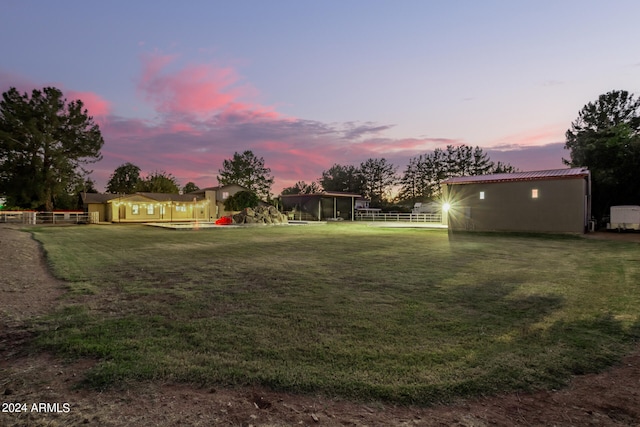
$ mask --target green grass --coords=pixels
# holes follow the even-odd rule
[[[39,346],[67,357],[93,357],[99,361],[84,380],[91,387],[125,386],[134,381],[173,381],[207,385],[261,385],[280,390],[405,403],[427,404],[492,393],[562,386],[573,374],[598,371],[620,359],[640,336],[640,248],[639,244],[590,240],[578,237],[483,234],[456,234],[450,239],[446,231],[419,229],[383,229],[351,224],[299,227],[261,227],[191,231],[174,231],[141,226],[89,226],[33,229],[36,238],[42,242],[55,275],[68,281],[69,291],[59,311],[39,322]]]

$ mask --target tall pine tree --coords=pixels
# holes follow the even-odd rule
[[[50,211],[56,206],[56,199],[68,199],[70,189],[78,182],[82,182],[87,173],[83,166],[101,159],[100,150],[104,142],[98,126],[89,115],[81,100],[67,101],[60,90],[52,87],[47,87],[42,90],[33,90],[30,97],[27,93],[21,94],[13,87],[3,94],[0,103],[0,193],[6,194],[9,204],[16,207],[43,209]]]

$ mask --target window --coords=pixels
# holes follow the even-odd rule
[[[165,207],[166,206],[162,205],[160,207],[160,214],[163,215],[165,214]]]
[[[150,205],[147,205],[147,214],[149,215],[153,215],[154,211],[154,206],[152,204],[148,204]]]
[[[137,204],[133,204],[132,207],[132,214],[134,215],[138,215],[139,213],[139,205]]]
[[[538,189],[532,189],[531,191],[531,195],[532,199],[537,199],[538,197]]]
[[[187,205],[177,205],[176,207],[176,211],[179,212],[185,212],[187,211],[186,206]]]
[[[484,200],[485,198],[485,193],[484,191],[480,191],[479,196],[480,200]]]
[[[229,192],[226,192],[226,191],[222,193],[222,199],[225,200],[229,197]]]

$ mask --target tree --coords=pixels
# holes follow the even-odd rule
[[[264,166],[264,159],[261,157],[256,157],[252,151],[247,150],[240,154],[235,152],[232,159],[223,161],[223,168],[219,170],[220,175],[217,178],[220,185],[236,184],[244,187],[255,193],[260,197],[265,198],[269,198],[270,194],[270,189],[274,182],[270,169]]]
[[[0,103],[0,193],[6,194],[10,205],[26,208],[43,208],[49,211],[54,208],[56,197],[66,197],[69,187],[89,173],[82,166],[101,160],[100,150],[104,142],[97,124],[95,124],[80,100],[67,101],[60,90],[52,87],[46,87],[42,90],[33,90],[30,97],[27,93],[20,94],[14,87],[3,93]]]
[[[87,177],[83,182],[80,188],[78,188],[78,193],[84,192],[85,193],[98,193],[98,191],[95,186],[95,182],[91,178]]]
[[[499,162],[495,163],[489,159],[488,155],[479,147],[472,147],[464,145],[458,146],[449,145],[444,149],[436,148],[432,153],[426,153],[410,159],[403,175],[400,179],[401,189],[399,199],[413,203],[424,202],[438,197],[442,194],[441,183],[445,179],[453,177],[515,172],[516,170],[513,166]]]
[[[586,167],[590,170],[592,179],[592,211],[597,219],[608,213],[608,208],[613,205],[638,204],[640,200],[640,131],[640,99],[634,99],[634,95],[626,91],[620,90],[600,95],[597,101],[586,104],[582,109],[565,134],[566,138],[565,147],[570,153],[570,160],[562,159],[566,164],[573,167]]]
[[[137,190],[140,179],[140,167],[128,162],[115,169],[114,173],[111,175],[106,188],[108,193],[119,194],[132,194]]]
[[[399,181],[396,175],[397,167],[390,163],[385,158],[375,159],[371,158],[361,164],[360,169],[363,180],[363,195],[371,200],[371,206],[380,206],[385,203],[390,201],[390,195],[392,187]]]
[[[137,191],[144,192],[167,193],[179,193],[179,185],[175,177],[170,174],[163,171],[155,171],[154,173],[150,174],[145,178],[139,181],[137,187]]]
[[[183,188],[182,190],[184,194],[185,194],[197,191],[200,189],[196,184],[192,182],[188,182]]]
[[[324,191],[330,191],[345,192],[357,194],[362,194],[363,188],[363,177],[360,169],[352,165],[346,165],[334,164],[330,169],[323,171],[322,176],[319,180],[320,185]]]
[[[95,182],[86,176],[85,179],[78,179],[71,182],[69,184],[66,191],[57,194],[54,200],[55,207],[58,209],[83,209],[82,194],[91,193],[98,193],[95,187]]]
[[[226,199],[224,204],[225,210],[230,211],[239,211],[244,209],[248,207],[253,208],[259,205],[260,199],[254,192],[243,190],[245,191],[240,191],[230,196]]]
[[[494,164],[490,172],[488,172],[492,174],[509,173],[513,173],[518,172],[518,169],[507,163],[503,163],[499,161],[498,162]]]
[[[417,202],[424,202],[431,198],[434,192],[434,186],[437,181],[437,170],[434,166],[433,155],[425,154],[410,159],[403,175],[399,181],[401,188],[398,196],[400,200],[407,201],[414,205]]]
[[[306,194],[313,194],[318,192],[321,190],[319,185],[315,181],[308,184],[303,181],[299,181],[293,186],[284,188],[281,193],[283,195]]]

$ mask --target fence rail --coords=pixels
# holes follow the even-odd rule
[[[393,213],[371,212],[356,215],[356,220],[361,221],[408,222],[418,222],[437,223],[441,223],[442,217],[440,213]]]
[[[98,212],[87,213],[83,212],[45,212],[23,211],[0,211],[0,223],[38,224],[85,224],[98,222]]]

